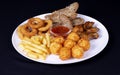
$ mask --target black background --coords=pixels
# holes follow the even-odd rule
[[[6,0],[2,1],[2,0],[0,2],[0,44],[0,75],[48,75],[46,74],[53,75],[99,75],[120,75],[120,46],[119,44],[120,40],[120,36],[119,34],[120,30],[119,26],[120,18],[120,9],[119,2],[116,0],[70,0],[47,0],[49,1],[43,0],[23,0],[25,1],[19,0],[12,1],[14,0]],[[45,13],[51,12],[53,11],[64,7],[75,1],[77,1],[80,3],[80,7],[79,8],[78,13],[87,15],[92,17],[104,24],[104,25],[107,29],[109,33],[109,43],[101,53],[90,59],[82,62],[66,65],[51,65],[39,63],[29,60],[26,58],[25,58],[18,53],[16,51],[12,45],[11,40],[12,34],[15,28],[21,23],[27,19],[31,17]]]

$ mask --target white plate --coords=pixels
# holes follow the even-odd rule
[[[91,40],[90,42],[91,46],[89,50],[85,52],[84,56],[82,57],[84,58],[78,59],[71,59],[63,61],[59,59],[60,58],[56,55],[52,55],[48,56],[46,60],[45,61],[41,60],[37,60],[30,58],[27,56],[26,55],[23,51],[24,50],[21,50],[18,46],[21,41],[18,36],[16,31],[17,29],[17,27],[13,33],[12,38],[12,43],[16,51],[25,57],[31,60],[36,61],[41,63],[54,64],[67,64],[71,63],[80,62],[88,59],[91,58],[99,53],[104,49],[108,42],[109,38],[108,32],[106,28],[105,28],[103,24],[98,21],[97,20],[85,15],[79,14],[78,13],[78,17],[80,17],[84,19],[86,20],[84,21],[90,21],[95,22],[94,26],[98,27],[100,29],[98,33],[99,33],[99,38],[94,40]],[[49,14],[51,13],[46,13],[48,14],[44,14],[40,15],[34,17],[36,17],[44,19],[44,16]],[[27,22],[27,20],[25,21],[24,22],[19,25],[21,25]]]

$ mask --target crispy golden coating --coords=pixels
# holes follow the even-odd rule
[[[25,24],[21,29],[21,31],[23,34],[24,35],[28,37],[29,37],[33,36],[37,34],[37,30],[33,28],[32,28],[27,24]]]
[[[62,60],[66,60],[71,58],[71,50],[65,47],[62,47],[60,50],[59,54],[59,58]]]
[[[78,36],[80,36],[80,38],[84,39],[89,40],[88,34],[84,33],[82,33]]]
[[[76,42],[72,40],[68,39],[66,41],[65,39],[64,46],[65,47],[66,47],[70,49],[76,44]]]
[[[59,54],[59,51],[62,46],[61,44],[54,42],[52,44],[51,42],[50,48],[49,48],[51,53],[54,54]]]
[[[61,36],[60,36],[53,38],[53,41],[58,43],[63,44],[64,42],[64,38]]]
[[[90,44],[89,40],[84,39],[80,39],[78,42],[78,45],[84,49],[84,51],[86,51],[90,48]]]
[[[75,32],[83,32],[84,31],[82,25],[78,25],[74,27],[72,31]]]
[[[50,20],[45,20],[45,26],[39,28],[38,30],[43,32],[44,31],[50,30],[49,29],[52,25],[52,21]]]
[[[38,18],[30,18],[28,21],[28,25],[32,28],[38,28],[43,26],[44,25],[44,21],[42,19]]]
[[[77,45],[75,45],[72,49],[72,57],[75,58],[81,58],[83,56],[84,52],[83,48]]]
[[[79,39],[80,38],[78,34],[74,32],[71,32],[67,37],[67,39],[73,40],[74,41],[78,41]]]

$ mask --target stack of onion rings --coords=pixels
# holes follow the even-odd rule
[[[43,20],[39,18],[30,18],[27,23],[21,26],[19,26],[17,32],[18,30],[18,35],[20,38],[21,39],[25,38],[23,37],[25,36],[30,38],[31,37],[35,35],[40,35],[44,32],[47,32],[51,26],[52,25],[52,21],[50,20]]]

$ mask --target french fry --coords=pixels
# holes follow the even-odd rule
[[[44,57],[44,55],[40,55],[39,53],[39,58],[43,60],[47,59],[46,58],[46,54]]]
[[[37,53],[43,54],[44,52],[43,51],[38,49],[34,47],[32,47],[28,45],[24,46],[26,48],[24,49],[29,49]]]
[[[31,49],[31,46],[26,44],[26,46],[24,43],[20,43],[20,45],[19,45],[23,50],[24,51],[28,54],[26,55],[32,58],[37,59],[39,59],[37,58],[44,60],[46,59],[47,54],[44,52],[38,52],[34,50],[36,50],[33,46]],[[37,48],[37,50],[38,50],[38,49]]]
[[[21,31],[22,26],[19,26],[17,30],[18,35],[21,40],[22,38],[23,40],[24,36]]]
[[[20,42],[19,47],[24,50],[25,48],[23,43],[21,43]]]
[[[33,43],[40,45],[41,44],[39,36],[32,36],[31,39]]]
[[[32,42],[32,40],[28,37],[26,36],[25,35],[23,40],[29,41]]]
[[[34,47],[47,53],[48,52],[47,49],[39,45],[33,44],[32,42],[24,40],[21,41],[29,45]]]
[[[39,59],[39,54],[32,52],[28,52],[27,55],[29,57],[35,59]]]
[[[47,42],[45,37],[42,41],[43,45],[47,45]]]
[[[27,54],[27,56],[28,56],[35,59],[40,59],[45,60],[48,54],[49,56],[50,52],[48,48],[50,45],[50,34],[48,33],[44,34],[42,34],[39,36],[35,35],[37,36],[32,36],[31,38],[24,36],[24,37],[21,42],[19,46],[23,49],[23,52],[24,50]]]
[[[49,33],[44,34],[46,35],[46,37],[47,47],[50,47],[50,37]]]

